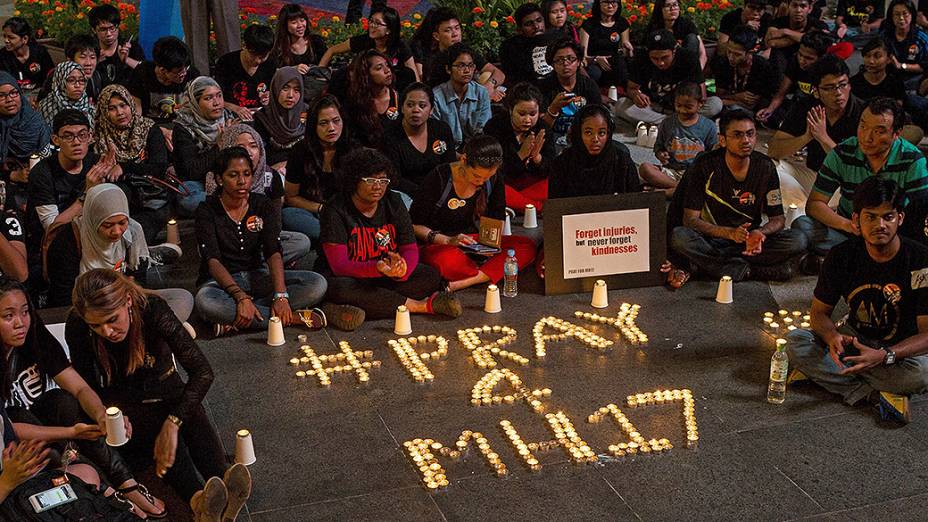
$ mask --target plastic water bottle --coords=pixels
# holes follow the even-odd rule
[[[518,292],[518,265],[514,249],[509,249],[507,252],[507,257],[504,266],[504,282],[503,295],[506,297],[515,297]]]
[[[785,401],[786,389],[786,384],[788,373],[788,357],[785,351],[785,342],[777,341],[777,348],[771,359],[770,374],[767,398],[768,402],[774,404],[781,404]]]

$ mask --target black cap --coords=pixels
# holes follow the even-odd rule
[[[673,50],[677,47],[677,42],[672,32],[664,30],[653,31],[648,37],[647,44],[647,51]]]

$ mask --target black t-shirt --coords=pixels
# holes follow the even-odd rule
[[[836,143],[840,143],[849,137],[856,136],[857,129],[860,117],[865,107],[864,103],[852,94],[847,104],[844,115],[833,125],[826,122],[826,131],[829,137]],[[818,100],[808,97],[803,97],[792,104],[790,109],[781,124],[779,130],[794,136],[802,136],[806,130],[806,116],[813,107],[820,105]],[[819,143],[813,139],[806,146],[807,151],[806,166],[814,171],[818,171],[824,161],[826,154]]]
[[[97,161],[92,152],[88,152],[82,163],[82,171],[78,174],[70,174],[61,167],[56,154],[42,160],[31,170],[29,180],[29,190],[27,214],[27,227],[30,237],[30,250],[34,246],[39,246],[44,231],[36,209],[39,207],[55,205],[59,213],[71,206],[80,196],[84,190],[86,175]]]
[[[501,66],[506,76],[506,84],[511,85],[524,81],[534,82],[553,71],[553,67],[547,63],[545,57],[548,46],[556,35],[551,31],[546,33],[528,38],[522,35],[515,35],[505,40],[500,47],[500,56]]]
[[[355,262],[375,261],[388,252],[397,252],[401,245],[415,244],[416,240],[410,216],[399,195],[388,190],[379,204],[373,216],[368,217],[359,212],[351,200],[342,193],[337,194],[324,207],[321,216],[321,243],[326,244],[347,245],[348,260]],[[325,256],[318,256],[315,268],[324,271],[329,267]]]
[[[299,185],[299,195],[311,201],[323,203],[338,192],[338,180],[335,172],[326,172],[322,170],[321,166],[312,161],[308,167],[306,162],[310,153],[305,141],[292,148],[288,157],[286,182]],[[337,158],[335,162],[337,168]]]
[[[395,47],[388,49],[386,54],[393,69],[405,66],[406,61],[412,58],[412,53],[408,46],[405,42],[399,41]],[[375,42],[367,33],[349,37],[349,48],[352,53],[359,53],[363,51],[376,48]]]
[[[569,104],[562,108],[552,126],[552,132],[559,136],[566,135],[577,111],[586,105],[600,103],[601,99],[599,88],[597,84],[587,76],[582,74],[577,74],[575,85],[571,92],[576,95]],[[552,73],[539,82],[538,86],[542,93],[543,99],[542,111],[546,111],[555,97],[562,92],[567,92],[560,83],[555,73]]]
[[[779,88],[781,77],[779,70],[765,58],[759,55],[753,55],[751,67],[746,76],[736,76],[735,68],[731,66],[729,61],[725,56],[716,54],[710,65],[716,81],[716,89],[722,89],[731,94],[746,92],[758,95],[763,99],[772,99]]]
[[[679,16],[674,22],[672,29],[675,38],[677,39],[678,43],[681,43],[687,35],[692,34],[699,35],[698,29],[694,22],[688,16]]]
[[[429,118],[427,122],[427,142],[425,151],[421,152],[414,146],[406,134],[401,122],[396,122],[388,126],[385,132],[383,150],[393,163],[397,174],[395,188],[409,195],[414,194],[427,174],[440,164],[454,162],[456,158],[453,134],[448,124],[443,121]]]
[[[291,63],[284,64],[280,55],[276,59],[279,67],[288,66],[309,65],[317,65],[319,61],[328,49],[326,42],[321,36],[312,33],[309,37],[309,43],[306,52],[299,55],[291,54]]]
[[[630,80],[641,86],[641,90],[650,97],[652,103],[658,103],[665,107],[672,107],[673,103],[672,93],[679,83],[685,81],[691,81],[701,84],[704,80],[698,57],[682,48],[678,48],[674,55],[673,64],[666,70],[659,70],[651,61],[647,53],[642,52],[635,55],[635,66],[631,68],[629,72]]]
[[[799,93],[808,96],[812,96],[812,85],[811,68],[804,70],[799,66],[797,54],[788,58],[784,76],[790,79],[792,83],[791,92]]]
[[[124,85],[128,84],[132,75],[133,69],[120,60],[117,51],[110,56],[99,60],[97,64],[96,71],[100,75],[103,87],[116,83]],[[140,45],[134,44],[130,47],[128,57],[140,62],[145,59],[144,51]]]
[[[486,209],[481,215],[502,220],[505,216],[505,195],[504,186],[498,174],[492,177],[473,195],[466,199],[458,197],[451,181],[451,164],[443,164],[428,174],[420,186],[410,209],[413,224],[426,226],[443,234],[453,236],[463,233],[478,233],[479,216],[475,216],[475,208],[482,191],[488,191],[489,195],[486,202]]]
[[[7,71],[25,87],[40,88],[43,84],[46,78],[52,71],[54,67],[54,63],[46,48],[40,44],[29,43],[29,58],[24,62],[19,62],[14,53],[5,49],[0,49],[0,70]]]
[[[512,127],[510,115],[504,111],[499,113],[491,118],[484,127],[484,133],[496,137],[499,141],[503,150],[503,162],[496,175],[516,189],[520,189],[529,184],[533,183],[538,178],[546,175],[545,163],[556,156],[555,140],[546,138],[541,151],[542,160],[541,164],[537,164],[532,161],[523,161],[518,154],[521,146]],[[535,127],[531,131],[537,136],[543,128],[548,136],[551,131],[540,117]]]
[[[218,259],[231,274],[258,269],[272,255],[281,251],[279,236],[281,228],[280,214],[275,203],[263,194],[252,192],[249,196],[248,210],[240,223],[235,223],[227,214],[218,195],[211,195],[197,208],[195,220],[201,260],[199,284],[210,278],[207,262],[211,259]]]
[[[805,33],[814,30],[819,30],[829,32],[827,24],[822,20],[811,14],[807,18],[806,25],[801,32]],[[771,22],[770,27],[782,28],[790,29],[790,20],[789,16],[777,17]],[[779,52],[784,53],[787,57],[795,55],[798,51],[800,44],[796,43],[789,46],[778,48]]]
[[[884,17],[884,5],[882,0],[838,0],[836,10],[836,17],[843,17],[843,23],[849,27],[859,27],[862,22],[871,23]]]
[[[735,27],[742,25],[742,16],[743,8],[739,8],[725,14],[720,21],[719,26],[719,33],[725,34],[730,36]],[[759,29],[756,31],[759,37],[763,38],[772,20],[772,17],[769,13],[765,13],[761,16]]]
[[[7,241],[12,242],[26,243],[25,229],[25,225],[21,217],[15,207],[11,203],[7,203],[7,207],[0,212],[0,233]],[[0,275],[3,275],[2,269]]]
[[[28,334],[24,345],[12,350],[8,360],[11,383],[11,397],[5,406],[29,409],[45,392],[58,387],[52,379],[71,365],[60,343],[47,329],[38,314],[32,313],[33,326]]]
[[[849,305],[848,324],[862,336],[871,341],[878,341],[891,345],[918,333],[917,316],[928,315],[928,248],[903,236],[899,252],[889,262],[877,263],[868,254],[864,240],[860,238],[852,238],[832,248],[825,260],[814,293],[815,298],[824,303],[833,306],[843,297]]]
[[[261,94],[269,91],[271,82],[277,67],[275,62],[269,59],[260,64],[253,75],[249,75],[241,64],[240,53],[245,51],[235,51],[226,54],[217,60],[214,70],[214,77],[222,90],[225,101],[242,107],[256,109],[262,107],[260,99]]]
[[[889,97],[902,102],[906,99],[906,92],[902,77],[899,75],[888,71],[882,82],[876,85],[871,84],[865,79],[863,70],[850,79],[851,88],[853,95],[865,102],[876,97]]]
[[[691,177],[689,184],[690,189],[684,195],[684,208],[700,211],[702,219],[718,226],[737,227],[750,222],[753,229],[760,226],[762,214],[772,217],[782,215],[783,211],[778,175],[774,163],[765,155],[756,151],[751,154],[749,170],[743,182],[736,180],[726,164],[724,149],[718,149],[699,155],[686,173],[686,177]]]
[[[437,86],[450,80],[450,75],[446,69],[448,62],[448,55],[447,50],[443,51],[438,51],[428,56],[426,61],[423,65],[423,77],[425,82],[429,85],[433,87]],[[479,53],[475,51],[472,57],[476,67],[474,79],[479,76],[480,72],[487,63],[486,59]]]
[[[581,26],[582,30],[586,31],[589,36],[587,51],[587,56],[614,56],[618,50],[622,48],[621,34],[630,27],[628,21],[623,16],[616,16],[614,24],[610,27],[606,27],[599,23],[591,19],[587,19]]]
[[[140,63],[133,71],[127,88],[132,95],[140,100],[144,116],[149,117],[159,123],[165,123],[172,120],[188,83],[200,75],[195,66],[190,66],[182,84],[163,85],[157,79],[155,72],[155,63],[148,61]]]

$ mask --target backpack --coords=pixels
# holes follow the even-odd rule
[[[78,499],[41,513],[36,513],[29,500],[31,496],[54,487],[53,480],[62,478],[66,474],[59,470],[41,472],[34,477],[19,485],[0,506],[0,520],[22,522],[80,522],[87,521],[128,522],[141,520],[129,511],[129,506],[111,497],[105,497],[95,489],[94,485],[89,485],[76,476],[68,474],[67,480]]]

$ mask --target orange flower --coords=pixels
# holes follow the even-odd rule
[[[498,28],[499,25],[497,21],[493,20],[494,21],[491,21],[489,25],[493,28]]]
[[[647,13],[647,8],[644,6],[640,6],[638,10],[641,15],[646,15]]]
[[[479,6],[473,8],[472,11],[473,14],[481,14],[485,11],[480,7]]]
[[[634,14],[628,17],[628,21],[631,23],[633,23],[638,20],[636,19],[638,18],[636,14],[635,16]]]
[[[510,15],[511,16],[508,16],[504,19],[507,23],[515,25],[514,24],[516,23],[514,17]]]
[[[479,20],[473,22],[473,26],[477,28],[481,28],[484,26],[484,22]]]

